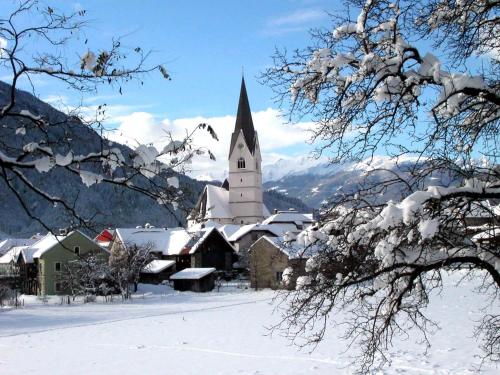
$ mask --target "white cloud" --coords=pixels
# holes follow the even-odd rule
[[[325,11],[316,9],[300,9],[291,13],[273,18],[268,21],[264,31],[268,34],[284,34],[293,32],[304,31],[318,23],[321,20],[327,18],[327,14]]]
[[[269,23],[270,26],[294,26],[308,24],[310,23],[326,17],[326,13],[324,11],[312,9],[306,10],[302,9],[289,14],[272,19]]]
[[[198,124],[205,123],[210,124],[218,135],[219,141],[214,140],[207,131],[201,130],[196,134],[194,142],[196,146],[209,148],[218,160],[213,161],[206,157],[198,157],[193,162],[191,176],[199,178],[214,178],[221,179],[227,172],[227,160],[231,136],[234,129],[235,116],[179,118],[180,119],[157,119],[153,114],[146,112],[135,112],[129,115],[118,117],[113,120],[120,124],[114,131],[109,132],[108,137],[113,140],[126,144],[132,147],[136,147],[138,143],[153,144],[160,150],[169,142],[167,135],[169,131],[176,138],[180,139],[188,132],[193,130]],[[270,109],[252,113],[254,125],[257,130],[263,158],[263,164],[268,164],[278,159],[287,157],[288,153],[284,148],[292,148],[296,146],[303,146],[309,138],[307,130],[311,127],[312,123],[285,124],[278,110]]]

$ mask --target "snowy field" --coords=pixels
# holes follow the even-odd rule
[[[337,338],[338,331],[330,330],[326,340],[313,352],[300,351],[283,338],[275,336],[270,337],[266,328],[278,319],[270,303],[274,292],[230,289],[205,294],[179,293],[166,289],[152,294],[143,288],[144,296],[139,295],[130,303],[119,302],[64,305],[58,305],[56,298],[46,304],[36,303],[34,299],[27,299],[25,308],[0,311],[0,374],[183,374],[270,374],[283,375],[306,374],[349,374],[354,371],[348,367],[350,353],[344,353],[346,343]],[[478,317],[476,310],[481,304],[481,298],[472,291],[472,284],[467,288],[451,287],[454,277],[449,276],[444,295],[434,299],[429,309],[430,316],[439,320],[442,327],[431,336],[433,346],[427,354],[411,338],[407,341],[397,340],[391,353],[392,365],[377,374],[472,374],[479,361],[475,356],[479,353],[472,335],[471,321]],[[482,368],[483,374],[498,374],[499,369],[489,365]],[[498,311],[499,305],[492,307]]]

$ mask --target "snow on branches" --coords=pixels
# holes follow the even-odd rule
[[[498,79],[498,40],[500,2],[493,0],[428,0],[424,1],[348,0],[350,10],[356,9],[357,14],[335,15],[332,29],[314,31],[315,45],[289,54],[278,50],[274,57],[275,64],[261,76],[274,90],[280,103],[289,107],[289,116],[308,116],[315,121],[313,140],[317,140],[318,152],[330,156],[333,162],[375,160],[377,152],[393,156],[394,166],[367,169],[354,192],[339,189],[323,207],[319,224],[304,231],[296,240],[303,246],[315,246],[322,249],[307,262],[307,275],[300,280],[297,291],[287,295],[288,308],[279,327],[294,338],[305,334],[309,343],[319,343],[325,333],[327,317],[338,309],[348,313],[347,321],[337,322],[349,326],[346,336],[362,348],[355,367],[366,374],[372,366],[383,365],[393,336],[415,328],[423,334],[424,342],[429,344],[427,333],[435,323],[426,318],[424,310],[433,291],[440,288],[442,272],[462,272],[465,277],[482,277],[485,306],[497,304],[500,287],[500,253],[498,249],[500,221],[500,171],[499,167],[500,83]],[[477,326],[485,357],[496,361],[500,356],[500,341],[498,331],[498,311],[490,311]],[[383,199],[389,192],[392,200]],[[411,164],[402,162],[414,158]]]
[[[318,46],[297,52],[291,58],[279,52],[275,56],[275,65],[264,74],[263,79],[274,87],[281,98],[291,97],[292,113],[311,113],[321,125],[316,128],[314,138],[325,142],[337,158],[354,157],[361,158],[374,153],[402,131],[413,131],[422,140],[412,148],[403,147],[404,151],[430,154],[438,152],[441,142],[446,142],[449,154],[469,144],[469,152],[482,141],[485,153],[492,152],[498,141],[498,134],[494,136],[492,127],[499,124],[500,88],[497,77],[486,75],[486,70],[470,73],[469,69],[456,71],[446,68],[447,62],[440,59],[435,51],[430,52],[424,41],[441,31],[445,19],[438,15],[449,1],[430,1],[434,14],[428,14],[428,1],[419,5],[405,1],[369,0],[364,2],[355,23],[349,17],[338,20],[332,31],[317,31]],[[417,38],[422,12],[437,19],[428,34]],[[499,6],[497,2],[483,1],[481,10],[488,8],[490,24],[495,23],[498,32],[498,19],[495,15]],[[461,1],[452,6],[456,14],[466,4],[471,12],[473,1]],[[481,30],[475,30],[492,43],[499,43],[494,33],[483,34]],[[423,120],[430,125],[425,134],[416,132]],[[342,141],[347,132],[353,137],[349,145]],[[455,22],[452,18],[446,18],[447,22]],[[456,22],[465,21],[461,17]],[[353,0],[354,5],[361,3]]]

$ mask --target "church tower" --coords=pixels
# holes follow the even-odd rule
[[[233,220],[234,224],[250,224],[263,221],[263,196],[262,189],[261,156],[257,133],[254,128],[244,79],[242,78],[240,94],[237,115],[234,131],[232,135],[229,153],[229,205],[234,218]]]

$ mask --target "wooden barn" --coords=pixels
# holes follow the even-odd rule
[[[215,285],[215,268],[212,267],[208,268],[187,268],[170,276],[170,280],[172,280],[174,285],[174,289],[180,291],[207,292],[213,290]]]
[[[145,266],[141,272],[140,277],[140,283],[156,284],[160,284],[162,281],[169,280],[170,276],[175,272],[175,266],[176,262],[172,260],[162,260],[158,259],[152,261]]]

